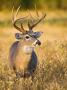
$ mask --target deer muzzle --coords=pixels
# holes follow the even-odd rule
[[[34,46],[41,45],[41,42],[37,39],[33,44]]]
[[[41,45],[41,43],[38,39],[36,43],[37,45]]]

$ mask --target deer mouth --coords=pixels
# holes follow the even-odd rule
[[[40,46],[41,44],[41,42],[39,40],[35,43]]]
[[[32,44],[35,46],[39,45],[40,47],[41,43],[38,39]]]

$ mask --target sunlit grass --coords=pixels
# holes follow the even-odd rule
[[[0,69],[0,88],[3,89],[9,90],[8,89],[12,90],[16,89],[19,90],[23,89],[24,90],[29,90],[27,89],[32,90],[30,89],[35,90],[40,90],[38,89],[43,90],[45,89],[50,90],[48,89],[52,90],[56,89],[57,90],[66,90],[67,88],[67,45],[66,41],[62,42],[58,42],[56,41],[52,42],[46,41],[45,44],[43,44],[40,48],[40,50],[38,47],[36,51],[38,56],[39,62],[39,63],[35,72],[34,75],[33,82],[31,78],[25,79],[21,79],[23,78],[16,79],[16,77],[13,71],[10,69],[9,65],[8,61],[9,63],[8,57],[7,59],[8,54],[7,56],[8,53],[5,53],[5,49],[3,53],[3,49],[1,49],[0,54],[1,52],[0,60],[1,58]],[[5,45],[4,48],[6,48]],[[7,48],[6,50],[8,50]]]

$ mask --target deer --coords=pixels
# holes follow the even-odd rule
[[[41,41],[38,39],[42,34],[42,32],[37,32],[39,31],[35,32],[34,33],[33,28],[37,26],[38,22],[39,23],[45,18],[46,14],[41,17],[37,22],[31,25],[31,24],[28,20],[27,26],[28,24],[28,30],[24,29],[23,25],[24,24],[20,22],[20,21],[24,19],[26,19],[27,16],[25,17],[20,18],[16,19],[16,17],[19,11],[20,7],[19,7],[16,12],[14,16],[13,14],[12,21],[12,23],[15,29],[16,29],[21,33],[15,33],[15,38],[18,40],[16,41],[11,45],[10,50],[9,59],[10,57],[10,63],[11,67],[15,73],[17,77],[23,77],[24,78],[32,76],[36,69],[38,61],[38,58],[34,49],[35,47],[39,45],[40,46],[41,45]],[[20,23],[20,28],[17,24],[19,21]]]

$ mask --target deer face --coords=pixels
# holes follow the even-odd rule
[[[23,43],[24,42],[28,45],[29,44],[33,46],[41,45],[41,42],[37,39],[41,36],[42,32],[26,32],[26,34],[22,34],[18,33],[15,34],[16,39],[20,40],[21,42],[21,39]]]
[[[29,54],[33,52],[35,46],[41,45],[41,43],[38,39],[38,37],[40,37],[42,33],[40,32],[26,32],[26,34],[22,34],[18,33],[15,34],[16,39],[20,40],[19,41],[19,45],[21,49],[24,53]]]

